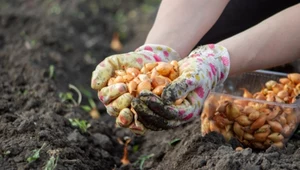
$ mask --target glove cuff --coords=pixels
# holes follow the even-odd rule
[[[228,50],[223,46],[216,44],[207,44],[209,45],[200,46],[198,47],[189,54],[189,57],[199,57],[203,58],[203,62],[207,63],[210,67],[215,76],[217,84],[220,84],[224,82],[227,78],[229,73],[230,67],[230,56]]]
[[[181,58],[179,54],[173,49],[169,47],[164,45],[154,44],[146,44],[142,46],[141,46],[135,50],[135,52],[143,54],[148,56],[152,56],[157,62],[162,61],[164,61],[165,62],[174,60],[179,61]]]

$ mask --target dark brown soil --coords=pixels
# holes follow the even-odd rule
[[[142,43],[153,20],[157,2],[143,0],[125,1],[103,0],[99,1],[95,0],[67,1],[54,0],[40,1],[36,0],[20,1],[8,1],[0,0],[0,128],[0,170],[43,169],[51,156],[58,158],[56,169],[72,169],[77,170],[102,169],[106,170],[119,169],[140,169],[140,162],[135,163],[139,157],[146,156],[151,157],[143,163],[143,168],[159,170],[172,169],[281,169],[300,169],[300,136],[294,135],[284,149],[269,148],[265,151],[258,151],[247,149],[237,152],[234,148],[241,145],[234,140],[227,144],[219,134],[212,133],[204,137],[200,136],[200,124],[199,120],[168,131],[150,132],[142,137],[135,136],[127,130],[114,127],[114,119],[105,114],[105,108],[98,101],[97,106],[101,114],[99,120],[92,119],[89,114],[78,107],[66,102],[62,102],[58,93],[69,91],[68,84],[72,84],[81,89],[85,89],[91,92],[95,101],[97,101],[96,93],[90,89],[90,76],[97,63],[107,56],[116,53],[110,47],[110,43],[113,33],[117,31],[122,32],[121,39],[125,47],[123,51],[132,50]],[[123,145],[118,142],[118,138],[122,139],[127,136],[132,139],[128,147],[131,164],[124,166],[120,161],[123,155]],[[86,132],[72,126],[68,118],[76,118],[88,121],[91,125]],[[31,156],[33,150],[41,148],[44,143],[39,158],[31,163],[27,163],[27,158]],[[282,71],[299,71],[295,64],[277,68]],[[49,77],[49,65],[55,66],[55,72],[54,77]],[[87,105],[87,99],[85,95],[82,103]],[[178,139],[177,143],[170,144],[174,139]],[[124,20],[123,15],[130,19]],[[77,99],[76,92],[73,97]]]

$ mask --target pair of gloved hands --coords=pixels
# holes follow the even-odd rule
[[[150,44],[147,44],[140,47],[134,52],[109,56],[98,65],[93,73],[91,83],[92,88],[98,90],[98,94],[100,101],[104,103],[109,114],[116,117],[126,112],[133,112],[127,108],[131,106],[134,110],[134,122],[129,128],[136,134],[140,134],[144,133],[145,129],[156,130],[160,130],[172,128],[188,121],[192,120],[200,115],[204,101],[212,88],[226,79],[228,75],[230,65],[229,54],[226,48],[216,44],[212,44],[200,46],[194,50],[185,58],[181,58],[176,51],[167,46]],[[126,85],[121,83],[109,86],[107,86],[107,81],[113,76],[114,71],[128,67],[135,67],[141,69],[146,63],[159,62],[159,61],[168,62],[173,60],[177,60],[179,65],[179,77],[177,78],[164,88],[161,98],[157,96],[149,91],[142,91],[137,98],[133,98],[127,91]],[[187,95],[182,104],[178,105],[173,105],[174,101]]]

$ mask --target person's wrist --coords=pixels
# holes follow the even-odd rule
[[[142,54],[143,54],[149,57],[153,57],[157,62],[161,61],[165,61],[165,62],[173,60],[179,61],[181,58],[179,54],[173,49],[170,47],[164,45],[156,44],[144,44],[136,49],[135,52]]]
[[[224,82],[227,78],[229,73],[230,67],[230,56],[228,51],[227,48],[221,45],[217,44],[208,44],[206,45],[200,46],[198,47],[189,54],[189,57],[197,57],[202,58],[202,62],[210,66],[211,72],[212,72],[211,76],[216,76],[217,82],[217,84],[220,84]]]

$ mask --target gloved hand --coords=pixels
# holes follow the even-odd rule
[[[156,130],[160,130],[172,128],[188,121],[192,120],[200,115],[204,101],[212,89],[218,84],[224,82],[228,75],[230,66],[229,54],[226,48],[219,45],[210,44],[210,45],[201,46],[192,51],[189,56],[179,61],[179,77],[164,88],[161,98],[149,91],[142,91],[138,98],[133,99],[131,105],[138,114],[138,119],[147,129]],[[175,100],[186,97],[182,104],[177,105],[173,104]]]
[[[98,90],[98,96],[100,100],[105,106],[109,115],[117,117],[121,114],[126,116],[135,114],[127,107],[129,107],[132,99],[133,98],[128,91],[126,84],[121,80],[119,80],[119,83],[107,86],[109,80],[114,74],[116,70],[125,70],[130,67],[141,69],[146,63],[151,63],[161,61],[166,62],[174,60],[180,60],[179,54],[174,50],[166,46],[150,44],[147,44],[140,47],[134,52],[129,52],[131,53],[113,55],[108,57],[101,62],[92,73],[91,86],[93,89]],[[138,133],[143,131],[143,126],[137,119],[136,115],[132,118],[134,118],[134,122],[129,128]],[[131,70],[132,77],[128,78],[136,77],[138,73],[133,70]],[[123,122],[122,126],[127,126],[127,122]],[[124,79],[129,77],[123,77]]]

